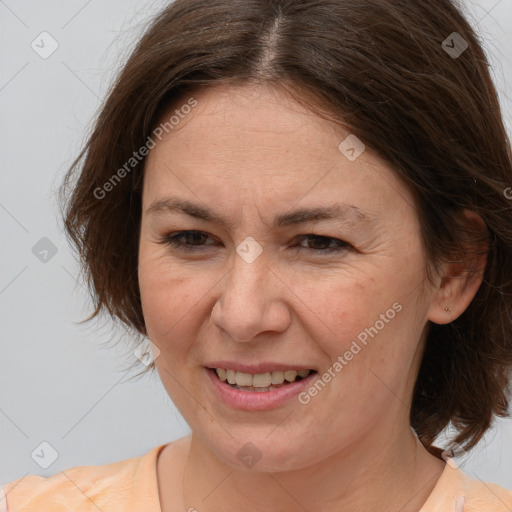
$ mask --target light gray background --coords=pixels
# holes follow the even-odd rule
[[[127,369],[134,356],[127,348],[106,349],[100,345],[110,339],[113,332],[106,328],[99,330],[74,324],[90,311],[90,300],[81,284],[76,281],[78,269],[58,224],[54,192],[85,139],[84,135],[119,66],[125,59],[147,21],[167,1],[115,0],[4,0],[0,0],[0,43],[2,47],[0,67],[0,159],[1,179],[0,198],[1,250],[0,271],[1,350],[0,359],[0,484],[6,483],[27,474],[51,475],[72,466],[104,464],[142,455],[155,446],[187,435],[190,429],[168,398],[156,374],[129,383]],[[500,94],[508,129],[512,134],[512,0],[473,0],[466,2],[470,19],[483,38]],[[499,421],[461,467],[471,475],[512,489],[512,419]],[[31,47],[31,42],[43,31],[48,31],[60,46],[49,58],[43,60]],[[44,470],[30,456],[41,442],[49,442],[58,453],[58,459]],[[31,249],[43,237],[49,238],[59,251],[45,263],[36,258]]]

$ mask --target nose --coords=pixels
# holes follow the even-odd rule
[[[232,267],[220,284],[221,292],[212,310],[211,317],[214,324],[225,332],[232,339],[238,342],[254,341],[259,334],[266,332],[280,333],[285,331],[289,326],[291,319],[290,311],[284,300],[287,288],[274,270],[270,268],[263,254],[250,264],[237,254],[233,258]]]

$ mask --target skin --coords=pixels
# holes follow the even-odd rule
[[[220,84],[194,95],[199,104],[149,152],[145,165],[139,258],[139,279],[144,316],[150,340],[161,350],[155,364],[165,389],[189,425],[192,435],[167,445],[158,458],[157,475],[162,512],[196,509],[200,512],[236,510],[295,512],[394,510],[417,512],[431,493],[445,465],[421,446],[409,426],[410,402],[429,322],[450,323],[466,309],[480,285],[486,257],[474,261],[475,276],[456,264],[444,264],[434,285],[427,284],[418,220],[411,193],[386,163],[368,149],[352,162],[337,148],[350,132],[309,112],[279,89],[252,85],[229,87]],[[273,410],[240,412],[222,403],[206,378],[204,365],[216,359],[285,362],[327,371],[364,329],[372,326],[396,302],[403,308],[306,406],[293,399]],[[356,216],[312,222],[273,229],[274,216],[301,207],[323,206],[342,202],[367,212],[369,222],[361,222]],[[209,207],[233,224],[228,227],[171,211],[146,212],[152,202],[171,195]],[[181,238],[194,249],[188,252],[160,242],[168,235],[183,230],[199,230],[209,236]],[[250,235],[264,250],[253,263],[247,263],[235,250]],[[262,458],[249,469],[236,457],[239,450],[249,441],[258,448]],[[310,234],[348,242],[346,250],[325,255],[313,250],[336,246],[335,242],[300,236]],[[468,219],[479,224],[481,219],[468,212]]]

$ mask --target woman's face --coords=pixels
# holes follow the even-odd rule
[[[382,447],[393,431],[409,429],[409,405],[422,347],[432,294],[422,287],[425,263],[412,195],[385,163],[359,146],[339,127],[315,116],[276,89],[251,87],[227,88],[219,85],[186,99],[168,114],[176,116],[148,155],[145,166],[139,261],[139,282],[148,336],[161,352],[155,363],[165,388],[191,428],[216,455],[237,467],[252,467],[251,455],[257,471],[297,469],[322,461],[337,452],[354,450],[364,442]],[[234,375],[240,385],[266,386],[283,378],[282,371],[316,369],[316,373],[293,384],[283,384],[273,391],[235,390],[208,368],[239,369]],[[166,237],[181,231],[194,231],[174,239],[174,245],[166,242]],[[188,213],[170,204],[176,201],[189,203]],[[328,208],[332,216],[316,212]],[[245,374],[260,374],[253,380]]]

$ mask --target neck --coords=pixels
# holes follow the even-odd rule
[[[236,468],[220,459],[199,436],[192,434],[183,473],[183,510],[206,512],[219,512],[227,508],[262,512],[271,509],[287,512],[328,512],[339,510],[363,511],[398,510],[402,512],[415,512],[420,509],[432,491],[444,467],[444,463],[427,452],[410,428],[399,429],[395,426],[385,430],[380,424],[375,433],[341,451],[333,452],[332,456],[320,463],[296,470],[273,472],[246,471]]]

